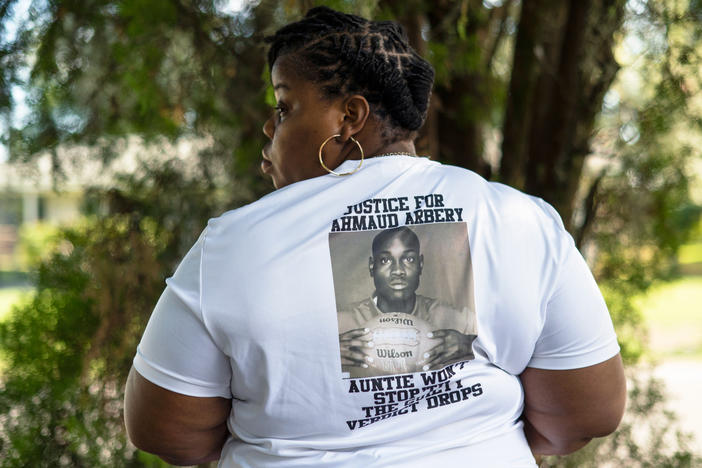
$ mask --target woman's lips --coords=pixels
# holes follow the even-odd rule
[[[265,149],[261,151],[262,156],[261,169],[263,173],[267,173],[271,168],[272,167],[272,163],[265,153]]]

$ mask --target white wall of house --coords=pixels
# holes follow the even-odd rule
[[[22,196],[22,223],[31,223],[39,221],[40,215],[40,196],[36,193],[23,193]]]
[[[63,225],[69,224],[80,217],[80,209],[82,198],[81,194],[77,193],[48,193],[44,194],[34,193],[22,193],[22,218],[20,224],[39,222],[48,222],[52,224]]]
[[[70,223],[79,218],[81,214],[80,209],[82,198],[81,194],[62,194],[61,196],[45,197],[45,221],[55,224],[65,225]]]

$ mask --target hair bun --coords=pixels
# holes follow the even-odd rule
[[[411,48],[404,28],[394,21],[371,21],[359,16],[341,13],[320,5],[309,10],[304,19],[284,26],[268,41],[272,42],[268,57],[271,68],[278,56],[294,53],[302,66],[300,72],[308,79],[318,84],[327,96],[347,95],[353,93],[363,94],[371,105],[372,111],[382,119],[387,119],[392,127],[407,132],[417,131],[425,120],[434,77],[433,67]],[[398,137],[410,137],[406,133]]]

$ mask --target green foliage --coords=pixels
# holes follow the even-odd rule
[[[59,230],[27,229],[25,245],[36,246],[48,238],[50,248],[35,259],[34,280],[36,292],[30,300],[19,305],[0,323],[0,358],[2,362],[2,391],[0,395],[0,413],[8,416],[0,421],[0,456],[5,466],[166,466],[155,457],[137,452],[127,443],[121,419],[122,389],[139,338],[163,286],[163,282],[203,228],[208,217],[225,209],[232,198],[205,185],[196,169],[184,170],[176,160],[159,165],[143,167],[138,171],[118,177],[113,188],[105,192],[93,189],[86,202],[87,207],[97,207],[96,199],[107,205],[110,215],[92,215],[73,228]]]
[[[46,149],[88,144],[106,164],[115,159],[121,138],[139,134],[148,144],[181,138],[207,140],[209,144],[202,146],[197,157],[206,184],[215,184],[231,192],[254,190],[249,199],[266,191],[266,185],[258,182],[259,151],[235,152],[241,145],[262,147],[263,137],[260,125],[268,111],[263,104],[264,86],[260,79],[264,66],[260,34],[261,24],[268,24],[273,11],[272,1],[264,2],[257,8],[258,15],[223,15],[208,1],[184,2],[135,0],[94,4],[87,0],[72,2],[35,2],[32,19],[20,24],[17,42],[0,43],[8,53],[3,60],[3,73],[8,78],[0,87],[20,82],[28,89],[30,114],[21,127],[16,122],[7,134],[12,160],[29,162]],[[12,106],[0,110],[8,116]],[[62,172],[58,161],[54,170]]]
[[[639,298],[654,285],[676,278],[679,272],[677,253],[684,244],[694,238],[702,210],[691,198],[692,161],[701,157],[698,144],[700,111],[694,97],[702,87],[697,70],[702,62],[700,37],[689,33],[699,29],[699,16],[693,4],[674,2],[641,2],[639,11],[629,10],[623,38],[619,57],[626,67],[612,87],[600,115],[600,130],[593,143],[601,158],[597,174],[584,184],[595,188],[592,206],[596,220],[583,243],[585,251],[592,252],[594,270],[611,311],[617,330],[625,361],[634,366],[646,353],[647,332]],[[544,466],[598,466],[606,462],[629,467],[694,467],[702,462],[691,450],[686,436],[675,433],[675,417],[664,410],[661,382],[632,377],[630,381],[629,404],[625,420],[613,436],[596,442],[572,456]],[[636,43],[634,37],[647,47],[631,56],[626,47]]]
[[[636,365],[644,353],[644,348],[647,341],[646,329],[641,326],[642,320],[642,314],[635,301],[640,291],[636,288],[624,283],[615,284],[609,282],[600,286],[614,323],[621,349],[621,354],[625,365]]]
[[[32,270],[38,267],[42,260],[47,260],[47,256],[56,249],[59,242],[58,228],[48,223],[33,223],[21,226],[19,232],[19,240],[17,250],[17,263],[19,268],[23,271],[27,271]]]
[[[699,27],[693,6],[674,2],[645,2],[637,12],[630,8],[624,28],[627,35],[620,46],[620,60],[631,62],[611,88],[600,115],[600,134],[594,139],[594,145],[601,158],[597,176],[585,177],[585,184],[595,188],[591,206],[595,220],[583,243],[584,250],[592,253],[595,274],[603,288],[622,343],[624,357],[633,364],[642,353],[646,334],[634,299],[658,281],[674,279],[679,272],[676,252],[693,237],[702,213],[702,207],[692,201],[690,182],[693,178],[692,161],[702,155],[694,143],[699,137],[699,129],[691,124],[702,116],[691,91],[701,89],[702,82],[695,70],[702,64],[702,42],[688,33]],[[648,46],[635,54],[626,48],[637,40]],[[686,50],[684,61],[679,61],[681,50]],[[666,49],[672,53],[661,54]]]
[[[121,388],[129,366],[129,357],[161,286],[159,265],[155,262],[156,255],[163,247],[158,238],[150,240],[132,217],[118,215],[106,219],[88,221],[81,227],[62,232],[64,246],[39,265],[36,280],[36,293],[31,300],[17,307],[0,324],[0,340],[4,365],[0,403],[0,413],[7,415],[0,422],[0,455],[4,466],[108,466],[113,458],[130,460],[134,449],[127,446],[120,418]]]

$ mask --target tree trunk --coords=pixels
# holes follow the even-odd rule
[[[567,12],[567,3],[561,0],[528,0],[523,3],[519,23],[519,27],[515,44],[513,64],[503,127],[502,155],[499,178],[505,183],[520,189],[525,188],[531,143],[536,139],[533,134],[542,132],[539,126],[548,114],[546,110],[556,62],[555,52],[560,48],[564,20]]]
[[[438,96],[434,95],[431,99],[425,123],[421,129],[415,142],[417,154],[423,155],[427,155],[436,160],[439,154],[438,111],[440,104]],[[402,16],[398,18],[399,22],[405,27],[410,44],[422,57],[426,58],[428,54],[427,42],[422,36],[422,30],[428,26],[426,17],[419,8],[414,8],[406,10]]]
[[[613,44],[613,34],[621,26],[625,0],[562,1],[556,0],[532,0],[524,3],[518,32],[513,69],[503,131],[503,153],[500,171],[501,180],[545,199],[559,211],[566,225],[570,230],[576,195],[585,159],[590,151],[590,141],[595,119],[606,91],[612,82],[618,68],[611,51]]]
[[[457,50],[452,52],[451,58],[471,62],[475,65],[454,64],[454,70],[458,71],[452,74],[448,82],[435,84],[434,94],[437,105],[434,109],[436,121],[435,128],[437,140],[438,155],[442,161],[472,170],[487,178],[491,177],[491,167],[483,157],[483,125],[489,120],[491,92],[489,71],[480,66],[486,62],[483,58],[491,48],[490,37],[487,33],[493,20],[499,23],[499,19],[488,13],[479,0],[468,0],[463,2],[436,2],[444,8],[432,8],[427,15],[433,40],[450,45],[457,44]]]
[[[554,205],[567,223],[572,212],[572,200],[563,198],[564,192],[568,191],[566,185],[570,177],[564,170],[572,156],[572,138],[579,116],[582,88],[580,84],[584,70],[580,69],[584,55],[584,43],[588,17],[592,3],[578,0],[571,0],[567,8],[567,17],[565,21],[560,45],[552,55],[556,57],[553,76],[548,70],[543,70],[542,75],[547,85],[545,107],[546,115],[540,120],[532,120],[532,140],[529,145],[527,178],[525,188],[527,192],[539,195]]]

